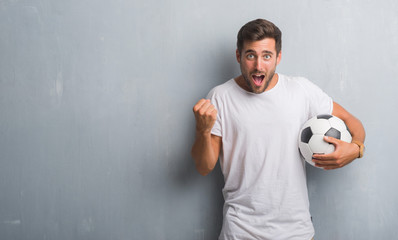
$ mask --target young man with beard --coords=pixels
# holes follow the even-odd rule
[[[316,165],[325,169],[333,169],[343,167],[362,155],[365,132],[361,122],[335,102],[319,88],[305,78],[291,77],[274,72],[281,59],[281,31],[272,23],[263,19],[258,19],[248,23],[241,28],[238,34],[236,56],[242,74],[211,90],[207,99],[200,99],[193,109],[196,121],[196,137],[192,150],[197,170],[203,175],[207,175],[214,167],[219,157],[225,183],[223,190],[225,202],[223,211],[224,217],[220,240],[267,239],[297,239],[308,240],[314,237],[314,230],[310,215],[304,163],[298,150],[298,134],[305,121],[318,114],[332,114],[342,119],[351,131],[353,142],[348,143],[332,138],[324,140],[335,145],[336,149],[334,153],[323,155],[313,155]]]

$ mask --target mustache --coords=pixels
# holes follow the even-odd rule
[[[266,75],[266,73],[264,72],[252,72],[251,75]]]

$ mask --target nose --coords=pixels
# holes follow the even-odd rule
[[[255,65],[256,63],[255,67],[256,65],[256,70],[259,71],[263,71],[262,67],[261,58],[257,58]]]

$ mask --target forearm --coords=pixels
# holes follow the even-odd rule
[[[202,133],[197,131],[195,141],[192,147],[192,149],[191,154],[195,162],[196,168],[201,175],[206,175],[211,172],[214,168],[218,159],[218,154],[215,150],[213,146],[213,142],[212,138],[211,133]]]
[[[362,124],[358,119],[351,115],[345,122],[352,136],[352,140],[358,141],[364,143],[366,134],[364,128]]]
[[[352,140],[359,141],[363,143],[365,139],[365,131],[363,126],[360,120],[358,119],[353,115],[347,111],[340,105],[334,101],[333,114],[334,115],[340,118],[344,121],[348,128],[352,136]]]

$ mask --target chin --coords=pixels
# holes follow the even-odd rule
[[[266,90],[263,88],[261,89],[253,89],[253,91],[252,92],[256,94],[259,94],[264,92]]]

